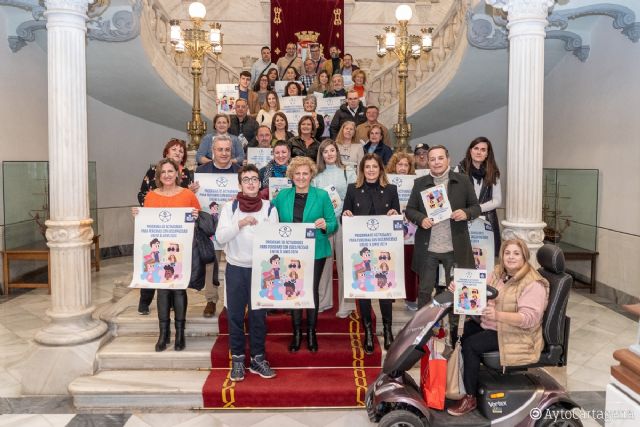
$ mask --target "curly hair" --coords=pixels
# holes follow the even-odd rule
[[[294,173],[296,172],[297,168],[304,166],[308,166],[310,170],[311,174],[311,180],[317,175],[317,166],[313,160],[305,156],[299,156],[292,159],[289,164],[287,168],[286,174],[287,178],[293,180]]]

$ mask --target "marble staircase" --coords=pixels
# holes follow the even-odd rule
[[[78,411],[87,412],[181,412],[203,407],[202,388],[211,367],[210,352],[219,331],[218,317],[204,318],[202,313],[206,300],[199,292],[188,291],[189,306],[187,312],[186,335],[186,349],[180,352],[173,351],[173,324],[172,329],[172,342],[164,352],[155,352],[154,346],[157,339],[158,324],[154,304],[149,316],[142,316],[137,313],[139,291],[127,289],[125,285],[130,279],[126,278],[115,282],[114,291],[117,301],[101,307],[95,314],[108,324],[112,337],[97,353],[95,363],[96,371],[94,375],[76,378],[68,387]],[[396,334],[413,314],[404,308],[404,301],[398,299],[394,305],[393,328]],[[378,334],[382,332],[381,317],[377,302],[373,306],[376,313]]]
[[[157,318],[153,304],[149,317],[137,314],[138,290],[131,290],[118,301],[102,311],[99,316],[108,323],[113,338],[98,351],[95,362],[96,374],[89,376],[79,377],[68,386],[77,410],[86,412],[99,411],[127,412],[136,411],[184,411],[202,407],[202,387],[211,367],[210,352],[218,332],[218,318],[203,318],[202,313],[206,301],[199,293],[188,291],[189,303],[186,328],[186,349],[180,352],[173,351],[173,324],[172,329],[172,342],[164,352],[155,352],[158,329]]]

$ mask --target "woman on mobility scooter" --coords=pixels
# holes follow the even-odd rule
[[[548,299],[549,283],[535,269],[529,262],[530,254],[525,242],[519,239],[513,239],[503,242],[500,253],[500,261],[487,283],[499,291],[496,300],[489,300],[479,323],[472,320],[466,322],[462,339],[462,351],[464,362],[464,370],[463,375],[466,395],[447,410],[450,415],[459,416],[474,410],[477,406],[476,397],[478,386],[478,374],[483,353],[499,350],[500,364],[505,367],[525,365],[537,362],[544,347],[541,324]],[[448,288],[453,292],[455,288],[453,281]]]

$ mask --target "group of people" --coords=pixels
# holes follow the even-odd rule
[[[448,411],[456,416],[474,409],[478,367],[482,351],[512,348],[500,337],[509,333],[534,344],[534,351],[540,348],[540,324],[546,303],[546,282],[529,266],[526,245],[518,240],[501,243],[496,209],[501,203],[500,175],[490,140],[483,137],[475,138],[467,148],[464,159],[456,166],[452,166],[448,149],[441,145],[416,144],[413,154],[391,151],[388,128],[378,122],[378,107],[363,107],[357,89],[346,91],[346,102],[336,113],[330,127],[330,137],[321,141],[320,120],[315,113],[315,96],[309,96],[304,100],[307,114],[300,119],[296,135],[290,134],[286,115],[278,110],[278,95],[267,90],[262,107],[252,117],[250,106],[272,72],[280,79],[292,68],[312,66],[291,55],[287,55],[273,65],[264,47],[262,61],[240,76],[241,87],[247,87],[254,79],[259,89],[237,99],[235,115],[218,114],[214,118],[214,131],[203,139],[197,154],[197,173],[236,173],[240,189],[233,202],[224,203],[217,213],[216,252],[213,281],[203,286],[207,302],[203,313],[205,317],[215,316],[218,299],[218,262],[224,250],[226,259],[225,280],[232,363],[230,380],[242,381],[246,372],[244,318],[248,309],[249,323],[250,372],[269,379],[276,375],[266,358],[266,310],[251,310],[251,272],[255,226],[261,222],[308,223],[316,227],[313,284],[314,309],[302,310],[291,310],[292,334],[289,351],[298,352],[304,340],[310,352],[319,351],[317,333],[318,313],[333,308],[333,262],[337,263],[339,290],[337,317],[347,318],[358,307],[364,331],[363,351],[371,354],[375,348],[370,299],[349,300],[343,297],[344,288],[341,219],[348,216],[405,214],[405,219],[417,226],[414,245],[405,245],[405,284],[408,309],[415,310],[429,303],[437,283],[439,266],[443,264],[446,283],[453,289],[452,267],[476,268],[466,223],[482,215],[493,225],[496,251],[501,258],[489,282],[502,290],[497,300],[489,302],[480,324],[465,323],[463,342],[467,396]],[[199,188],[192,172],[185,167],[186,143],[173,138],[164,146],[163,160],[146,172],[138,197],[141,207],[191,207],[196,218],[202,209],[194,194]],[[187,302],[185,291],[159,290],[157,300],[160,331],[156,351],[163,351],[169,342],[169,313],[172,307],[175,314],[175,350],[185,349],[184,328]],[[439,184],[445,185],[452,212],[450,220],[435,223],[429,218],[420,192]],[[405,211],[401,212],[397,188],[389,181],[387,174],[411,175],[422,169],[426,171],[416,178]],[[382,316],[384,348],[388,349],[392,342],[392,300],[380,299],[379,303]],[[273,156],[266,166],[259,169],[246,161],[246,147],[271,148]],[[346,56],[340,60],[332,51],[332,58],[321,63],[313,60],[314,71],[356,70]],[[292,180],[292,188],[281,189],[273,201],[268,199],[269,178],[285,178]],[[153,298],[153,290],[141,290],[138,312],[145,315]],[[333,186],[342,203],[333,204],[325,188]]]
[[[351,54],[347,53],[340,57],[341,51],[337,46],[331,46],[329,50],[330,58],[326,60],[321,51],[321,44],[313,43],[308,46],[308,56],[303,60],[298,54],[298,48],[296,43],[291,42],[286,45],[286,53],[274,63],[272,59],[270,46],[262,46],[259,58],[252,66],[250,72],[250,84],[253,91],[265,97],[267,90],[273,90],[277,80],[290,82],[285,87],[285,96],[295,96],[310,93],[321,93],[327,96],[345,96],[345,80],[350,82],[349,86],[357,91],[362,99],[365,95],[366,73],[357,66]],[[289,95],[289,87],[297,86],[297,90],[296,95]]]

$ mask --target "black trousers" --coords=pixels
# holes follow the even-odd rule
[[[314,309],[306,309],[307,313],[307,329],[315,329],[317,321],[319,302],[319,285],[323,269],[327,258],[322,258],[320,259],[315,259],[314,264],[313,287]],[[296,310],[291,310],[293,323],[294,328],[300,329],[302,317],[302,309],[294,309]]]
[[[173,304],[175,321],[178,322],[184,322],[186,318],[186,314],[188,303],[186,290],[180,290],[158,289],[157,298],[158,319],[161,321],[170,322],[170,308]]]
[[[421,266],[419,274],[419,282],[418,303],[419,309],[430,302],[434,288],[438,279],[439,264],[442,263],[445,273],[445,282],[448,286],[451,280],[451,271],[455,261],[453,252],[442,253],[428,252]]]
[[[497,332],[493,330],[485,330],[475,321],[470,319],[465,324],[464,333],[462,339],[462,351],[464,363],[464,371],[463,376],[466,393],[470,395],[476,395],[478,386],[478,374],[481,362],[481,355],[486,352],[497,351],[499,348],[497,336]]]
[[[372,303],[370,299],[358,299],[357,301],[361,316],[363,320],[363,324],[371,324],[371,317]],[[393,299],[379,299],[379,303],[380,309],[382,315],[383,323],[392,323],[392,309]]]

